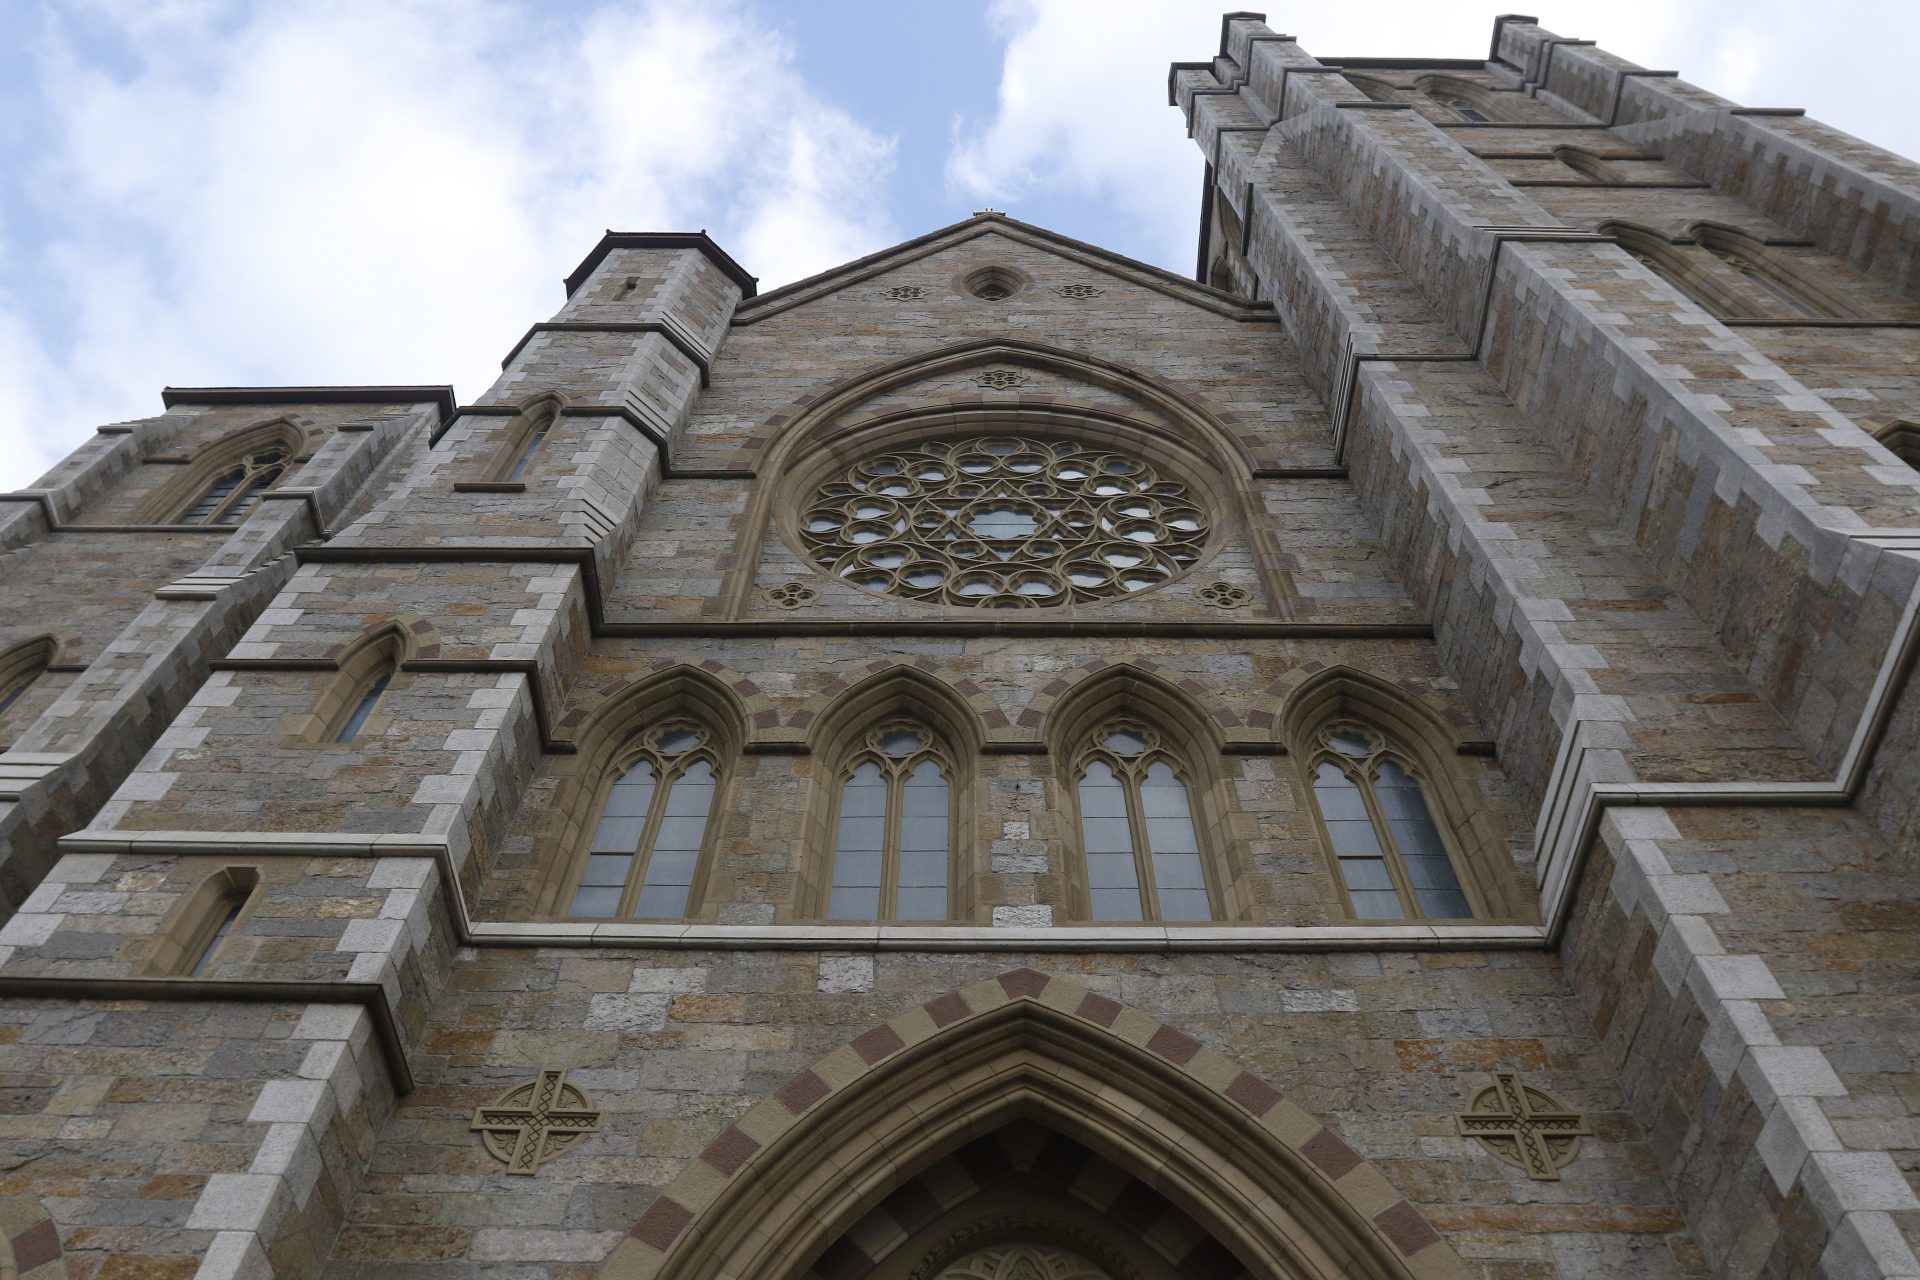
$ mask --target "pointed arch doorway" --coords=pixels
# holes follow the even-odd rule
[[[1437,1280],[1468,1275],[1463,1263],[1413,1207],[1338,1137],[1259,1079],[1174,1028],[1065,980],[1022,968],[944,995],[869,1030],[791,1079],[725,1131],[654,1201],[602,1267],[606,1280],[1086,1280],[1181,1280],[1248,1275],[1273,1280]]]

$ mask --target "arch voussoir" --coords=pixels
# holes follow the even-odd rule
[[[664,1280],[723,1274],[737,1280],[787,1280],[906,1178],[968,1141],[1018,1118],[1052,1127],[1138,1175],[1204,1226],[1256,1274],[1316,1280],[1450,1280],[1468,1275],[1465,1265],[1413,1205],[1331,1129],[1289,1101],[1275,1087],[1175,1027],[1061,977],[1020,967],[926,1001],[866,1030],[774,1090],[716,1137],[652,1203],[602,1266],[606,1280]]]

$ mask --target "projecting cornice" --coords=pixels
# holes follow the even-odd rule
[[[452,418],[457,402],[451,385],[389,386],[186,387],[166,387],[162,389],[162,403],[169,409],[180,406],[223,406],[311,404],[434,404],[443,425]]]
[[[745,299],[755,297],[758,280],[715,243],[705,232],[616,232],[609,229],[600,241],[564,281],[567,294],[570,298],[612,250],[619,249],[692,249],[698,251],[739,286]]]

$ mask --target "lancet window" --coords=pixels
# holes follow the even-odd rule
[[[44,637],[14,647],[0,654],[0,720],[4,718],[47,668],[52,654],[52,646]]]
[[[1754,254],[1722,239],[1702,237],[1701,245],[1723,264],[1739,274],[1750,284],[1801,317],[1818,318],[1826,313],[1798,294],[1778,274],[1763,267]]]
[[[346,719],[335,736],[335,741],[341,743],[353,742],[378,704],[392,679],[393,670],[390,665],[383,669],[360,693]]]
[[[1338,721],[1321,730],[1309,767],[1314,799],[1355,918],[1377,920],[1470,918],[1474,913],[1422,784],[1405,757],[1391,749],[1383,735],[1364,725]]]
[[[261,495],[278,483],[285,473],[291,454],[285,446],[276,444],[252,451],[224,470],[205,487],[179,518],[178,523],[201,525],[230,526],[239,524],[259,502]]]
[[[718,758],[709,731],[695,721],[675,720],[648,731],[639,748],[625,759],[608,784],[568,914],[574,917],[601,918],[676,919],[686,916],[707,839],[720,775]]]
[[[1186,921],[1214,919],[1186,772],[1155,730],[1140,721],[1124,718],[1108,721],[1092,735],[1075,767],[1076,792],[1092,919],[1105,921],[1161,920]]]
[[[826,915],[830,919],[944,920],[950,917],[951,852],[954,844],[953,766],[934,734],[918,721],[902,718],[883,722],[868,733],[840,779],[834,830],[834,848]]]
[[[255,867],[239,866],[219,868],[200,882],[174,915],[168,928],[158,937],[145,969],[154,976],[203,976],[214,966],[223,947],[239,926],[261,884],[261,874]]]
[[[484,476],[492,483],[519,483],[540,459],[566,401],[555,393],[542,393],[527,400],[505,427],[502,441],[494,450],[485,464]]]
[[[518,482],[532,463],[551,430],[552,418],[549,414],[533,423],[526,433],[510,466],[502,478],[507,482]]]
[[[188,972],[189,976],[200,976],[210,967],[220,948],[241,916],[251,892],[251,888],[236,885],[216,902],[206,921],[207,929],[204,941],[200,943]]]

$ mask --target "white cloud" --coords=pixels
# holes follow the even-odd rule
[[[963,194],[1014,208],[1063,195],[1107,202],[1118,212],[1141,255],[1180,271],[1188,269],[1195,234],[1202,158],[1165,102],[1164,85],[1169,62],[1205,60],[1218,48],[1221,0],[993,0],[990,18],[1006,43],[995,113],[988,120],[959,125],[948,165],[949,179]],[[1920,7],[1907,0],[1860,0],[1845,7],[1845,21],[1824,21],[1801,0],[1583,0],[1529,8],[1560,36],[1590,39],[1647,67],[1679,69],[1689,80],[1723,96],[1755,105],[1807,107],[1815,117],[1906,155],[1920,154],[1920,118],[1904,102],[1909,52],[1920,39]],[[1485,57],[1496,8],[1419,0],[1375,0],[1362,4],[1270,5],[1269,23],[1316,56]]]
[[[1168,62],[1206,57],[1217,43],[1220,10],[1214,4],[1171,5],[1154,0],[1119,0],[1094,6],[1079,0],[993,0],[989,19],[1007,42],[995,115],[983,124],[960,122],[948,164],[948,178],[963,195],[1020,213],[1022,200],[1061,193],[1101,202],[1121,217],[1156,261],[1178,261],[1194,242],[1202,160],[1164,99]]]
[[[176,2],[162,9],[118,0],[48,18],[33,57],[50,126],[28,159],[51,229],[44,243],[0,243],[0,488],[25,484],[99,423],[157,412],[160,385],[453,381],[465,397],[479,393],[524,327],[560,305],[559,280],[607,229],[709,229],[768,286],[880,247],[895,236],[887,213],[863,198],[891,169],[894,144],[824,101],[792,66],[791,52],[738,4],[614,3],[561,18],[524,0],[356,0],[253,6]],[[115,44],[138,51],[129,70]]]

